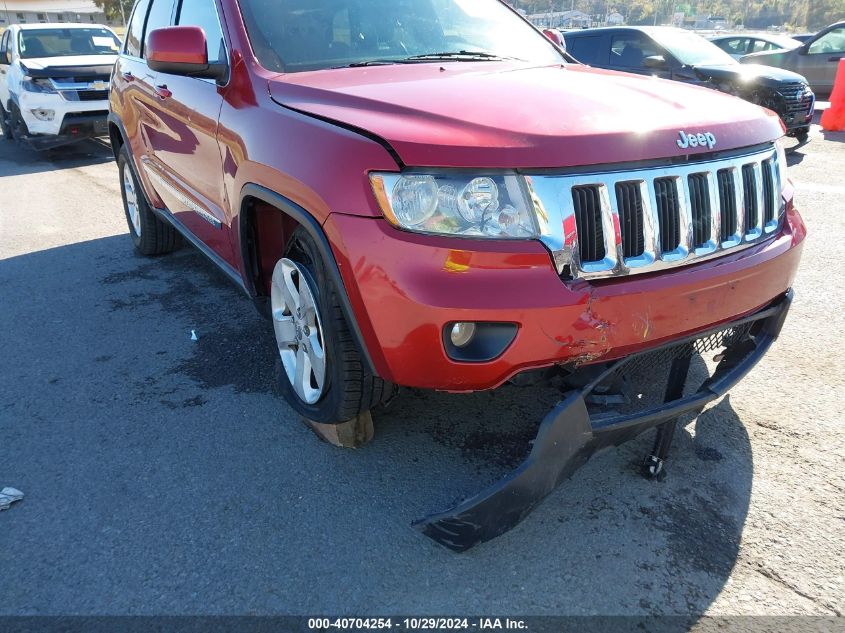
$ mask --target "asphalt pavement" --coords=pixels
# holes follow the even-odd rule
[[[725,399],[680,431],[663,482],[645,481],[636,472],[653,439],[650,435],[595,457],[515,530],[466,554],[453,554],[416,533],[410,523],[483,487],[517,464],[543,415],[559,398],[554,389],[506,387],[491,393],[460,396],[409,391],[376,415],[374,443],[355,452],[321,444],[284,403],[277,390],[272,331],[246,298],[190,247],[164,258],[142,259],[132,249],[121,207],[117,171],[107,146],[93,142],[41,156],[0,138],[0,486],[18,487],[27,497],[0,514],[0,615],[23,614],[651,614],[842,614],[845,603],[845,377],[845,134],[824,134],[814,127],[811,142],[790,157],[798,204],[810,228],[793,309],[779,341],[757,369]]]

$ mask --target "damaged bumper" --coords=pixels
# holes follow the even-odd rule
[[[710,402],[722,396],[754,367],[778,336],[792,301],[791,289],[776,302],[756,314],[721,327],[604,365],[593,372],[586,386],[572,391],[548,414],[542,423],[530,454],[522,465],[496,484],[447,511],[430,516],[414,525],[426,535],[451,550],[464,551],[507,532],[525,518],[538,504],[600,449],[621,444],[649,429],[688,413],[698,413]],[[635,385],[638,374],[651,383],[661,372],[668,381],[676,360],[694,356],[711,359],[711,370],[702,363],[697,373],[688,374],[685,387],[676,399],[664,398],[659,384]],[[660,394],[658,400],[643,398],[643,391]]]
[[[57,94],[23,93],[18,97],[20,112],[30,134],[22,140],[38,150],[50,149],[89,138],[104,136],[108,134],[107,119],[109,105],[108,101],[90,101],[84,102],[68,101]]]
[[[580,365],[623,358],[753,313],[790,289],[799,264],[805,231],[802,219],[789,205],[782,230],[765,241],[735,253],[661,273],[587,282],[562,280],[555,271],[548,251],[539,241],[484,241],[414,234],[394,229],[386,220],[333,214],[324,223],[366,349],[379,376],[401,386],[456,392],[469,392],[496,388],[521,372],[559,365]],[[505,334],[512,337],[469,360],[448,349],[445,334],[456,321],[498,325],[500,329],[511,327],[510,333],[489,330],[485,343]]]

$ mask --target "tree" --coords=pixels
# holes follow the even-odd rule
[[[102,9],[109,20],[116,21],[120,21],[125,26],[132,10],[134,0],[95,0],[96,5]]]

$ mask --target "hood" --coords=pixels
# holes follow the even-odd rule
[[[73,76],[77,74],[109,75],[117,60],[117,55],[83,55],[79,56],[67,56],[21,59],[20,64],[30,76],[41,77],[52,77]]]
[[[579,65],[541,67],[494,62],[378,66],[281,75],[271,79],[269,88],[272,99],[283,106],[375,135],[389,143],[405,165],[425,167],[554,168],[677,157],[712,151],[707,147],[678,147],[679,133],[712,133],[716,138],[715,152],[771,141],[783,135],[780,119],[756,106],[711,90],[653,78],[593,69]]]
[[[735,83],[748,85],[753,84],[774,88],[784,84],[807,83],[806,79],[798,73],[766,65],[744,63],[746,64],[716,65],[700,65],[695,67],[695,71],[703,78],[710,78],[720,81],[730,81]]]

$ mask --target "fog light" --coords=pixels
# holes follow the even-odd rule
[[[454,324],[451,330],[450,335],[451,342],[458,348],[464,347],[470,343],[475,335],[476,331],[476,326],[474,323],[466,322],[459,322]]]
[[[30,111],[38,120],[45,121],[50,121],[54,120],[55,114],[55,110],[39,109],[34,109]]]

